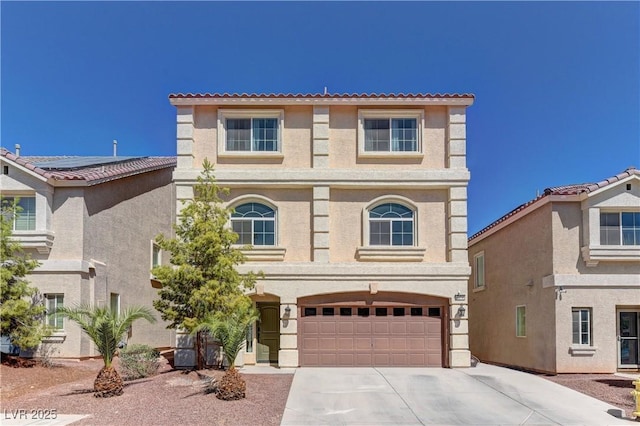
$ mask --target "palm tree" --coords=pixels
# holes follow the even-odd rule
[[[65,307],[59,308],[56,313],[77,323],[93,342],[105,362],[94,382],[95,397],[108,397],[122,394],[124,385],[121,377],[112,365],[112,361],[118,348],[118,343],[135,320],[145,319],[153,324],[156,320],[149,308],[138,306],[129,307],[119,314],[113,313],[110,308],[97,306],[81,305],[73,308]]]
[[[245,394],[246,384],[235,368],[235,361],[237,356],[245,343],[246,335],[250,325],[259,319],[259,314],[253,307],[251,301],[242,297],[231,311],[231,313],[226,315],[219,313],[209,316],[193,330],[192,334],[204,331],[209,332],[214,338],[220,342],[223,348],[224,357],[230,367],[221,380],[216,396],[220,399],[229,400],[233,400],[244,398]]]

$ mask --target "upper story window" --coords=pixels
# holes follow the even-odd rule
[[[413,155],[420,154],[422,150],[421,143],[421,132],[424,114],[424,110],[359,110],[359,132],[358,136],[359,154],[364,156],[397,155]]]
[[[13,219],[13,231],[36,230],[36,208],[35,197],[3,197],[2,201],[4,205],[13,206],[15,207],[15,213]]]
[[[251,202],[237,206],[231,216],[231,222],[233,231],[237,233],[239,237],[237,242],[238,244],[259,246],[274,246],[276,243],[275,233],[276,215],[273,209],[263,204]]]
[[[219,155],[276,154],[281,152],[283,121],[283,111],[279,110],[219,110],[218,134],[218,147]]]
[[[364,148],[365,152],[398,152],[400,151],[417,152],[417,120],[414,118],[392,118],[390,119],[364,119],[364,131],[365,143]]]
[[[485,259],[484,252],[480,252],[474,256],[474,265],[473,263],[474,271],[474,289],[480,289],[485,287]]]
[[[377,206],[369,211],[369,245],[374,246],[378,245],[385,246],[414,246],[414,211],[407,207],[396,203],[386,203]]]
[[[600,245],[640,245],[640,212],[602,212],[600,215]]]

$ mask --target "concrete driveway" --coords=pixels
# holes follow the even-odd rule
[[[620,409],[534,375],[481,363],[476,368],[462,369],[415,368],[300,368],[296,370],[281,424],[285,426],[302,425],[501,425],[507,424],[546,425],[598,425],[639,424],[616,416],[621,416]]]

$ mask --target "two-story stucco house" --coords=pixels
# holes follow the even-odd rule
[[[473,103],[473,95],[387,94],[171,94],[170,101],[177,109],[177,167],[174,174],[178,214],[184,200],[190,200],[205,157],[215,164],[217,183],[232,190],[226,201],[235,210],[229,223],[240,236],[238,243],[253,245],[241,270],[263,271],[264,275],[251,295],[262,316],[248,338],[243,360],[247,364],[269,362],[285,367],[308,366],[430,366],[465,367],[470,365],[465,290],[470,271],[467,255],[467,187],[470,175],[466,167],[466,108]]]
[[[640,361],[640,171],[633,167],[617,175],[597,183],[561,186],[546,189],[542,195],[520,206],[471,237],[469,241],[469,257],[473,272],[469,284],[470,347],[473,355],[484,361],[552,373],[610,373],[619,370],[639,370]]]
[[[172,173],[176,163],[175,157],[25,157],[14,154],[2,148],[0,159],[0,185],[2,198],[19,202],[22,211],[14,221],[13,236],[32,257],[41,263],[27,278],[44,296],[48,312],[53,312],[57,307],[84,304],[108,306],[117,311],[131,305],[145,305],[153,310],[152,301],[158,296],[149,272],[153,264],[161,261],[161,252],[152,242],[157,234],[171,235],[174,216],[174,189]],[[48,314],[47,321],[56,331],[45,341],[54,343],[59,350],[55,355],[63,357],[84,357],[98,355],[90,341],[74,322]],[[174,346],[175,336],[161,320],[154,324],[139,321],[134,323],[127,339],[132,343],[142,343],[161,348]]]

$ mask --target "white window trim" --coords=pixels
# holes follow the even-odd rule
[[[424,127],[424,109],[377,109],[373,110],[369,109],[358,109],[358,157],[371,158],[383,158],[387,157],[400,158],[421,158],[424,156],[423,151],[422,135]],[[365,139],[364,120],[369,118],[373,119],[414,118],[417,120],[417,151],[365,151]]]
[[[246,195],[233,200],[227,205],[230,209],[248,203],[257,203],[262,204],[272,209],[275,213],[274,222],[274,245],[266,246],[257,246],[251,245],[249,249],[245,245],[239,244],[234,244],[233,247],[240,249],[247,261],[284,261],[286,252],[286,248],[279,245],[280,241],[279,234],[279,210],[274,202],[264,196],[256,195]],[[231,228],[232,217],[230,215],[228,226]]]
[[[631,213],[640,211],[639,209],[626,206],[608,207],[604,208],[592,207],[588,208],[585,218],[585,239],[588,244],[580,248],[583,260],[588,267],[595,267],[601,262],[636,262],[640,261],[640,245],[602,245],[600,239],[600,213],[616,213],[629,212]]]
[[[587,307],[572,307],[571,309],[572,319],[571,323],[572,329],[571,346],[572,348],[577,347],[584,348],[593,347],[593,318],[592,309]],[[573,342],[573,314],[575,310],[579,312],[583,311],[587,311],[589,316],[588,321],[589,328],[588,335],[588,340],[589,342],[585,344],[581,343],[577,343]],[[579,326],[579,335],[581,335],[580,328]],[[579,318],[579,322],[581,322],[581,318]]]
[[[256,157],[263,158],[267,157],[272,158],[279,158],[283,157],[282,149],[283,141],[284,117],[284,109],[257,109],[253,110],[243,109],[218,109],[217,132],[217,149],[218,157],[239,157],[243,158]],[[276,151],[226,151],[226,118],[276,118],[278,122],[277,130],[278,134]]]
[[[54,312],[48,312],[49,302],[52,298],[56,298],[56,304],[55,308],[57,309],[64,306],[64,293],[45,293],[44,296],[47,312],[45,316],[45,324],[49,326],[49,318]],[[62,328],[54,328],[52,331],[52,336],[56,335],[65,334],[65,326],[66,322],[64,317],[59,317],[62,324]],[[62,304],[58,306],[57,299],[58,296],[62,296]]]
[[[155,280],[156,278],[151,272],[151,271],[155,266],[159,266],[162,265],[162,250],[159,245],[154,241],[156,240],[151,240],[150,243],[150,279]],[[157,246],[158,252],[158,264],[154,266],[154,250]]]
[[[526,315],[527,317],[526,309],[526,305],[518,305],[516,306],[515,315],[515,333],[516,337],[521,338],[526,338],[527,336],[526,323]],[[524,334],[520,335],[518,334],[519,330],[518,323],[519,323],[519,319],[518,312],[519,308],[524,308]]]
[[[481,251],[474,255],[473,260],[473,272],[474,278],[473,287],[473,291],[483,291],[486,287],[486,263],[485,252]],[[483,267],[482,280],[482,285],[478,285],[478,274],[477,261],[482,258]]]
[[[363,246],[356,248],[356,256],[358,260],[363,261],[423,261],[426,248],[418,246],[418,208],[412,201],[407,198],[395,195],[390,195],[377,198],[371,201],[362,211],[362,226]],[[382,204],[388,203],[393,203],[402,205],[410,209],[414,212],[413,219],[413,246],[374,245],[370,245],[370,237],[369,214],[370,210]]]

